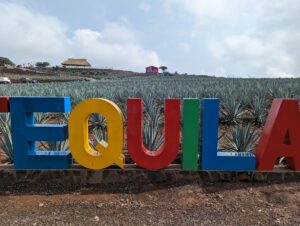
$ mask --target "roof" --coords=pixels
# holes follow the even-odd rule
[[[63,62],[62,61],[62,65],[67,66],[88,66],[90,67],[91,65],[87,60],[83,58],[81,59],[77,59],[69,58],[69,59]]]
[[[150,66],[146,67],[146,69],[149,68],[154,68],[158,69],[158,67],[153,66]]]

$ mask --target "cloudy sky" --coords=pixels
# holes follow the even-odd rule
[[[300,77],[300,1],[296,0],[154,0],[108,0],[53,0],[49,1],[33,0],[20,0],[16,1],[0,0],[0,56],[10,57],[17,64],[40,61],[48,61],[53,65],[57,65],[65,59],[71,57],[85,57],[96,67],[109,67],[139,71],[143,71],[146,65],[166,65],[171,72],[177,71],[181,73],[203,74],[224,76],[249,77]]]

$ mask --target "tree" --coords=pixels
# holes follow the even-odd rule
[[[0,57],[0,66],[8,65],[15,66],[15,64],[9,59],[5,57]]]
[[[164,74],[167,69],[168,69],[167,66],[160,66],[159,69],[161,69]]]
[[[36,67],[43,68],[50,66],[50,63],[48,62],[37,62],[35,65]]]

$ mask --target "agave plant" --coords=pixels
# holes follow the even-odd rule
[[[163,119],[161,114],[162,108],[161,104],[157,104],[158,100],[147,98],[144,99],[144,104],[146,112],[145,122],[143,125],[143,142],[145,146],[146,147],[150,150],[155,150],[159,148],[164,142],[164,136],[161,129]]]
[[[102,141],[106,141],[107,143],[108,139],[108,136],[107,129],[103,130],[102,129],[98,127],[99,128],[94,128],[93,131],[93,136],[94,134],[93,138],[95,139],[90,140],[90,145],[95,148],[97,145],[98,144],[102,142]]]
[[[152,95],[150,95],[148,96],[143,98],[143,102],[145,111],[148,118],[152,123],[153,125],[158,124],[160,123],[161,117],[162,105],[161,107],[160,99],[156,98]]]
[[[34,113],[34,122],[37,124],[42,124],[46,123],[52,119],[51,115],[49,114],[39,112],[35,112],[37,113]]]
[[[289,89],[284,89],[282,86],[278,85],[280,86],[275,86],[269,89],[269,92],[272,98],[292,98],[294,97],[294,93],[293,91]]]
[[[88,125],[89,131],[90,136],[91,134],[91,139],[89,139],[89,142],[91,146],[96,147],[96,145],[102,141],[102,140],[107,141],[107,124],[106,120],[102,115],[94,113],[95,114],[91,114],[89,118],[89,127]]]
[[[60,122],[64,124],[68,124],[70,116],[70,113],[64,113],[60,115],[59,114],[59,118]]]
[[[265,96],[255,96],[253,100],[250,104],[250,112],[255,123],[259,126],[263,125],[266,119],[267,115],[268,100],[267,99]]]
[[[238,123],[242,119],[246,112],[246,111],[242,105],[242,101],[234,98],[227,98],[223,100],[223,103],[221,107],[220,118],[221,122],[229,124],[234,124]]]
[[[13,163],[13,150],[11,134],[11,128],[9,120],[9,115],[7,114],[1,114],[0,121],[0,146],[1,152],[3,157],[2,158],[3,163]]]
[[[89,130],[92,131],[96,131],[97,133],[97,130],[101,131],[101,133],[106,133],[107,131],[107,124],[106,120],[102,115],[98,114],[92,114],[91,116],[90,114],[89,123]]]
[[[254,148],[257,142],[259,137],[259,133],[254,129],[252,128],[250,123],[246,125],[238,124],[240,125],[236,125],[232,128],[230,130],[224,137],[225,139],[225,143],[223,146],[222,150],[236,151],[237,152],[253,151]]]
[[[143,126],[143,142],[145,146],[146,147],[150,150],[157,150],[164,142],[164,137],[160,130],[160,126],[159,123],[155,123],[151,122],[149,123],[145,123]]]
[[[55,150],[60,150],[65,151],[69,150],[69,141],[67,140],[63,141],[54,142],[56,141],[46,142],[46,145],[43,146],[48,150],[57,151]]]
[[[0,123],[9,123],[10,117],[8,113],[0,113]]]
[[[130,95],[128,93],[127,91],[121,92],[120,93],[120,89],[114,96],[113,94],[113,99],[116,104],[118,105],[121,110],[123,114],[123,116],[125,119],[125,124],[127,120],[127,118],[126,120],[127,114],[126,115],[127,110],[126,101],[126,97]]]

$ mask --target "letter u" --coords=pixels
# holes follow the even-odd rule
[[[169,99],[165,100],[165,124],[164,135],[165,139],[164,143],[158,150],[152,151],[144,147],[142,133],[143,112],[142,99],[140,98],[132,98],[127,100],[127,143],[128,151],[133,161],[138,165],[143,168],[151,170],[155,170],[160,169],[166,167],[175,160],[178,153],[179,148],[180,136],[180,99]]]

